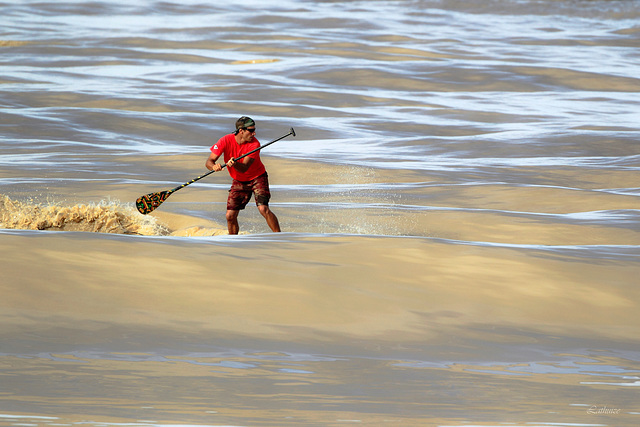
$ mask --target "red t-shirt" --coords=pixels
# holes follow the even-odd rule
[[[249,152],[259,147],[261,145],[255,136],[252,141],[241,145],[237,143],[234,134],[228,134],[219,139],[217,143],[210,149],[217,157],[224,153],[224,162],[226,163],[232,158],[237,158],[244,154]],[[231,177],[239,181],[250,181],[265,173],[266,169],[260,159],[260,152],[259,150],[246,157],[255,159],[247,171],[242,173],[235,168],[227,168]]]

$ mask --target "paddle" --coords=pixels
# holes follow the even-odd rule
[[[204,174],[170,190],[152,193],[139,197],[136,201],[136,205],[137,209],[141,214],[145,215],[151,212],[157,208],[173,193],[213,173],[213,170]],[[290,132],[239,157],[235,160],[237,161],[276,142],[291,135],[296,136],[294,129],[290,127]],[[226,164],[222,164],[222,168],[226,168]]]

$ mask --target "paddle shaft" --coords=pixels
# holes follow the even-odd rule
[[[242,155],[234,160],[237,161],[266,147],[270,145],[291,135],[296,136],[294,129],[290,127],[290,132],[280,137],[249,152]],[[188,182],[167,191],[168,195],[183,188],[215,172],[216,171],[212,170],[208,172],[196,178],[195,178]],[[222,166],[223,170],[227,166],[225,162]]]

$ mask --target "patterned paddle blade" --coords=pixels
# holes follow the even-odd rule
[[[145,195],[140,197],[136,201],[136,205],[137,209],[141,214],[146,215],[154,210],[168,198],[171,192],[167,191],[163,191]]]

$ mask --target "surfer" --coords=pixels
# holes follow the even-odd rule
[[[236,129],[234,133],[228,134],[219,139],[211,148],[211,153],[205,164],[208,170],[219,171],[223,170],[223,165],[215,162],[224,154],[224,161],[233,180],[228,196],[226,216],[229,234],[238,234],[239,230],[238,218],[239,212],[245,208],[253,194],[258,209],[272,231],[281,232],[277,217],[269,208],[270,193],[267,173],[264,165],[260,159],[260,150],[243,158],[237,163],[235,159],[261,146],[255,135],[256,131],[256,122],[248,116],[242,116],[236,122]]]

